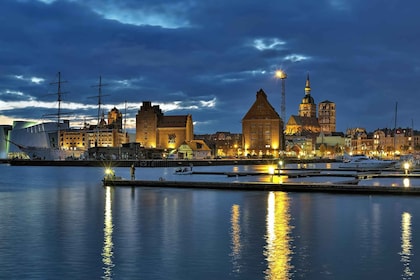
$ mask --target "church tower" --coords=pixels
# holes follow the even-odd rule
[[[305,88],[305,95],[300,105],[299,106],[299,116],[302,117],[315,117],[316,119],[316,105],[313,98],[310,93],[311,91],[309,75],[309,73],[308,72],[307,76]]]
[[[321,131],[325,134],[329,134],[336,131],[336,108],[335,103],[327,100],[323,101],[324,102],[319,103],[318,114],[318,119],[321,129]]]

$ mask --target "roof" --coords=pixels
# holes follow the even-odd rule
[[[334,103],[334,102],[327,100],[323,101],[319,103]]]
[[[319,127],[318,119],[315,117],[306,117],[294,115],[291,115],[287,124],[288,125],[292,125],[307,126],[312,126]]]
[[[186,127],[188,118],[188,115],[179,115],[177,116],[162,116],[159,121],[158,126],[159,128],[166,127]]]
[[[309,94],[306,94],[303,98],[301,103],[304,104],[315,104],[314,98]]]
[[[189,141],[185,141],[180,145],[187,145],[192,149],[190,150],[197,151],[209,151],[211,150],[203,140],[193,140]]]
[[[273,107],[269,102],[265,93],[261,88],[257,93],[256,96],[256,100],[244,117],[242,120],[267,119],[280,119],[280,117]]]

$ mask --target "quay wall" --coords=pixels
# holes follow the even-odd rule
[[[205,166],[236,165],[258,165],[277,164],[279,159],[223,159],[189,160],[60,160],[62,161],[34,160],[10,159],[4,160],[3,158],[0,163],[13,165],[16,166],[82,166],[103,167],[107,166],[118,167],[128,167],[133,164],[137,167],[168,167],[191,166],[189,165],[198,166]],[[328,162],[335,162],[335,160],[325,159],[304,160],[300,159],[286,158],[284,160],[286,164],[295,163],[300,163],[304,164]]]

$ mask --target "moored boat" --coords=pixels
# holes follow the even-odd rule
[[[339,168],[354,169],[382,169],[389,168],[393,166],[397,163],[396,161],[388,160],[382,160],[378,159],[370,158],[365,155],[354,155],[352,156],[345,156],[343,161],[344,162],[339,165]]]
[[[174,172],[174,174],[179,175],[189,175],[193,174],[192,167],[181,167],[177,168]]]

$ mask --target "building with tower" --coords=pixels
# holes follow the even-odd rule
[[[335,103],[327,100],[321,102],[318,107],[318,121],[322,132],[327,135],[336,132],[336,107]]]
[[[140,143],[143,147],[150,148],[172,149],[176,149],[185,141],[193,141],[193,125],[192,116],[190,115],[165,116],[159,107],[159,105],[152,105],[150,101],[144,101],[136,116],[136,142]]]
[[[242,138],[244,153],[245,156],[272,156],[277,157],[281,147],[283,123],[279,115],[268,101],[266,93],[261,88],[256,95],[256,100],[242,120]]]
[[[310,94],[311,90],[310,83],[309,74],[308,72],[305,87],[304,92],[305,90],[305,95],[302,100],[301,104],[299,106],[299,116],[302,117],[307,117],[316,118],[316,105],[314,99]]]
[[[302,100],[299,106],[299,110],[298,115],[291,115],[286,125],[285,134],[288,135],[300,135],[310,133],[320,133],[321,129],[316,116],[317,114],[317,107],[313,97],[311,95],[310,79],[308,73],[305,86],[305,95]]]
[[[122,130],[123,128],[122,122],[123,120],[123,116],[121,112],[115,107],[109,111],[108,114],[108,126],[115,129]]]

